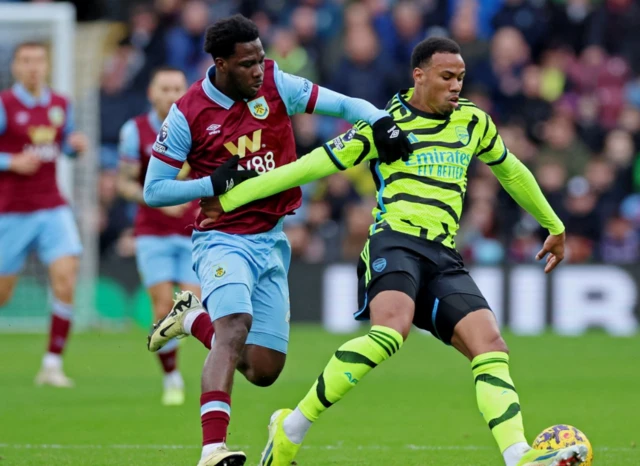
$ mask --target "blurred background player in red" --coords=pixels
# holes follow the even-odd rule
[[[82,248],[72,211],[59,191],[56,180],[56,162],[62,153],[74,156],[87,150],[88,140],[82,133],[74,132],[73,111],[68,99],[52,91],[47,85],[49,65],[47,48],[42,44],[29,42],[17,45],[12,62],[12,73],[15,80],[13,87],[0,93],[0,308],[11,299],[20,272],[30,252],[35,249],[40,260],[48,267],[52,296],[52,314],[48,348],[42,362],[42,368],[36,378],[36,383],[70,388],[74,384],[62,371],[62,357],[71,325],[78,261]]]
[[[191,247],[192,226],[199,209],[197,201],[158,209],[148,207],[143,198],[143,184],[156,136],[173,103],[186,93],[187,83],[184,73],[177,68],[161,67],[153,73],[148,90],[148,97],[153,109],[127,121],[121,131],[119,149],[121,161],[119,168],[118,191],[123,198],[138,204],[134,225],[134,233],[136,237],[136,255],[138,271],[151,299],[155,321],[162,318],[172,309],[174,286],[200,294],[197,276],[192,268]],[[180,405],[184,403],[184,382],[177,368],[177,339],[173,339],[157,352],[165,375],[162,401],[163,405]],[[180,177],[186,176],[190,167],[185,163]]]

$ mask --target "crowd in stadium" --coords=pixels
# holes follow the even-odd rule
[[[212,60],[203,51],[203,31],[214,20],[239,11],[253,19],[259,26],[267,55],[276,60],[282,70],[308,78],[349,96],[360,97],[382,108],[398,89],[411,86],[410,53],[415,44],[429,35],[447,35],[460,43],[468,70],[463,95],[491,114],[509,148],[533,171],[549,200],[567,226],[568,263],[603,261],[617,263],[636,262],[640,257],[640,164],[636,155],[640,144],[640,37],[635,30],[640,22],[640,2],[633,0],[401,0],[316,0],[292,1],[168,0],[124,5],[112,0],[115,12],[127,10],[127,34],[105,60],[101,83],[101,254],[131,256],[135,248],[131,229],[134,207],[118,199],[115,188],[118,134],[122,123],[146,107],[146,89],[151,71],[164,63],[184,69],[191,83],[201,78]],[[375,189],[368,167],[363,166],[305,187],[305,204],[286,224],[295,257],[308,262],[356,260],[367,235]],[[533,219],[524,214],[502,190],[488,168],[479,162],[471,165],[465,211],[457,244],[468,263],[531,262],[544,236]],[[348,128],[345,122],[314,115],[294,116],[299,156]]]

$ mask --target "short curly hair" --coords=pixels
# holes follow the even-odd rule
[[[207,29],[205,38],[204,51],[210,54],[214,58],[227,58],[231,56],[235,53],[235,45],[239,43],[244,43],[251,42],[259,38],[259,31],[255,23],[242,15],[238,14],[218,21]]]
[[[422,41],[416,45],[412,53],[411,60],[412,69],[414,69],[428,63],[434,54],[439,53],[461,54],[460,46],[454,40],[443,37],[432,37]]]

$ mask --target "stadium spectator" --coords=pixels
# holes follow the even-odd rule
[[[239,10],[257,21],[269,55],[278,61],[282,69],[315,79],[336,90],[385,106],[387,97],[409,80],[402,55],[412,42],[428,35],[449,35],[461,43],[467,64],[465,95],[493,116],[507,145],[533,170],[552,205],[583,230],[568,239],[574,262],[605,258],[604,243],[622,227],[612,219],[624,204],[627,219],[633,232],[640,232],[640,223],[633,220],[633,193],[640,191],[640,88],[637,22],[638,4],[629,0],[609,0],[598,3],[581,0],[533,2],[518,0],[435,0],[407,1],[364,0],[357,2],[314,0],[291,2],[154,0],[152,10],[147,3],[130,11],[130,38],[122,42],[106,63],[101,86],[103,170],[110,169],[109,147],[113,148],[115,131],[128,116],[129,103],[145,95],[135,95],[135,88],[146,87],[144,72],[146,64],[160,56],[149,49],[149,38],[184,28],[185,14],[179,15],[185,5],[201,4],[193,9],[207,10],[212,18]],[[287,220],[287,227],[297,242],[293,255],[299,260],[318,262],[346,259],[349,225],[357,224],[358,207],[340,208],[325,184],[305,187],[306,206]],[[529,261],[530,250],[539,244],[539,236],[519,207],[484,175],[482,167],[471,164],[466,208],[478,212],[489,195],[496,204],[496,226],[491,234],[504,243],[503,260]],[[296,116],[297,153],[301,154],[345,128],[324,117]],[[110,246],[104,251],[113,251],[120,233],[126,240],[130,216],[128,206],[112,200],[103,187],[106,223],[103,238]],[[352,193],[354,202],[369,196],[374,185],[367,167],[342,174],[338,184]],[[198,47],[188,41],[171,43],[173,60],[194,55]],[[475,236],[465,233],[457,240],[460,245]],[[478,240],[473,240],[469,251],[490,251],[477,248]]]
[[[184,70],[189,83],[193,83],[204,75],[206,70],[212,63],[210,57],[204,51],[204,32],[210,21],[209,7],[203,0],[191,0],[184,5],[181,16],[181,23],[166,33],[167,65]]]

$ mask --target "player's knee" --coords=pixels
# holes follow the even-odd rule
[[[404,341],[407,339],[411,329],[415,310],[415,306],[414,302],[409,296],[404,293],[396,291],[386,291],[377,295],[372,302],[370,306],[371,314],[371,321],[372,325],[378,325],[387,327],[395,330],[402,335]]]
[[[503,352],[508,354],[509,350],[507,345],[500,333],[501,332],[493,332],[487,335],[487,340],[486,345],[489,352]]]
[[[53,294],[58,300],[69,303],[73,301],[75,289],[75,277],[70,277],[66,278],[59,278],[53,282],[51,286]]]
[[[60,301],[69,303],[73,301],[75,290],[77,275],[74,267],[71,264],[63,269],[57,270],[51,274],[51,287],[54,297]]]
[[[238,362],[237,368],[245,377],[248,381],[257,386],[264,387],[272,385],[278,378],[284,367],[287,356],[283,353],[255,345],[250,344],[245,346],[242,357]]]
[[[58,284],[52,287],[52,291],[54,296],[60,301],[69,303],[73,301],[74,291],[74,287],[70,284],[65,283],[63,284]]]
[[[263,368],[250,367],[246,369],[243,373],[246,379],[251,383],[259,387],[268,387],[274,384],[278,378],[281,370],[270,371]]]

